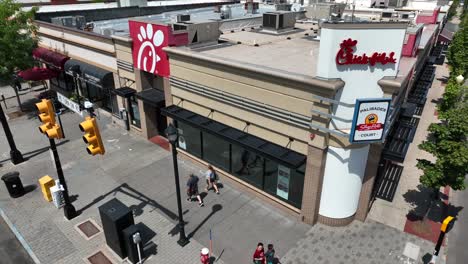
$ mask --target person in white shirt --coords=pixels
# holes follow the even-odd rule
[[[217,184],[217,175],[214,169],[211,165],[208,165],[208,169],[205,173],[206,181],[207,185],[206,189],[207,193],[209,189],[212,188],[214,189],[217,194],[219,194],[219,190]]]

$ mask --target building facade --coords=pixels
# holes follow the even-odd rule
[[[42,48],[63,56],[62,75],[49,83],[53,88],[69,97],[86,98],[114,116],[115,121],[129,130],[155,142],[164,142],[166,124],[173,122],[179,130],[178,151],[188,158],[205,165],[212,164],[222,179],[311,224],[318,222],[336,226],[348,224],[354,220],[365,220],[380,171],[404,158],[405,149],[412,142],[397,136],[402,128],[416,129],[400,120],[404,113],[424,106],[419,79],[428,72],[430,59],[439,31],[436,19],[409,28],[406,22],[351,23],[323,23],[319,29],[317,24],[295,23],[295,15],[284,11],[266,15],[283,16],[292,21],[290,27],[276,28],[255,17],[249,23],[247,18],[219,21],[215,20],[179,21],[171,23],[141,19],[129,19],[129,35],[107,36],[38,22]],[[356,109],[356,104],[362,101],[372,106]],[[359,119],[360,113],[370,111],[363,121]]]

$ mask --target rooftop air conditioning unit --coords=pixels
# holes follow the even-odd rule
[[[61,26],[70,27],[75,27],[76,23],[73,16],[65,16],[61,17],[55,17],[51,19],[52,24],[61,25]]]
[[[110,36],[114,34],[114,29],[110,26],[106,27],[101,27],[100,29],[100,33],[105,36]]]
[[[296,20],[294,12],[286,12],[282,11],[284,12],[267,12],[263,14],[263,27],[267,29],[273,29],[278,30],[288,28],[293,28],[295,24]]]
[[[80,29],[84,29],[84,28],[86,24],[86,20],[84,16],[64,16],[62,17],[56,17],[51,19],[51,21],[53,24]]]
[[[83,30],[85,28],[86,24],[86,20],[84,16],[76,16],[74,17],[75,23],[75,27],[78,29]]]
[[[382,16],[380,17],[385,18],[391,18],[393,14],[392,12],[382,12]]]
[[[190,21],[191,17],[190,18],[190,14],[178,14],[176,20],[177,23],[188,21]]]
[[[286,4],[280,3],[282,4],[277,4],[275,7],[276,11],[291,11],[292,4]]]

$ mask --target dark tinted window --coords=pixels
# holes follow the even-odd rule
[[[227,142],[215,136],[208,133],[203,132],[203,159],[211,163],[216,166],[221,168],[226,171],[230,171],[229,167],[230,153],[230,144]]]
[[[264,159],[260,156],[243,148],[236,145],[232,145],[232,174],[245,181],[261,189],[263,188],[263,183]]]
[[[199,157],[201,157],[201,138],[200,131],[197,129],[193,128],[193,127],[182,122],[177,122],[178,132],[179,132],[178,147],[188,152],[189,153]]]

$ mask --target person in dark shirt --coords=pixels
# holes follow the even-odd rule
[[[198,191],[198,177],[193,174],[190,174],[190,175],[187,182],[187,194],[188,196],[187,201],[191,201],[192,200],[192,196],[196,196],[197,200],[198,199],[200,207],[203,207],[204,205],[204,204]]]
[[[268,244],[267,248],[267,252],[265,253],[266,261],[267,264],[273,264],[275,260],[275,251],[273,245],[274,244]]]

